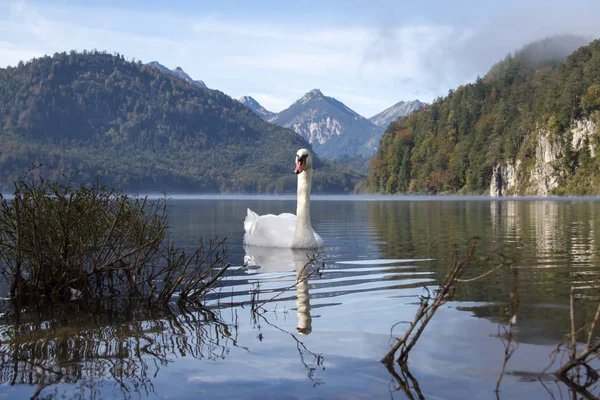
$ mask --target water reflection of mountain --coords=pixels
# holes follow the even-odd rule
[[[36,385],[35,396],[97,398],[128,397],[133,393],[147,396],[153,393],[153,382],[162,367],[167,365],[172,359],[184,357],[216,359],[225,357],[229,352],[230,347],[235,346],[235,328],[221,321],[218,314],[205,309],[188,310],[176,309],[153,310],[143,306],[105,307],[98,309],[79,309],[75,304],[62,307],[55,307],[51,310],[37,310],[16,313],[8,317],[7,324],[1,326],[0,365],[0,381],[12,385]]]
[[[520,296],[519,323],[522,340],[536,340],[536,332],[546,329],[545,336],[554,331],[554,336],[559,339],[568,327],[569,316],[568,309],[570,288],[574,285],[580,298],[598,298],[598,292],[589,288],[600,286],[597,268],[600,262],[596,249],[596,236],[600,203],[591,201],[481,201],[369,202],[369,217],[383,241],[380,247],[383,258],[428,257],[439,260],[431,267],[439,279],[445,274],[453,261],[466,253],[470,238],[478,236],[478,255],[483,256],[494,255],[489,259],[472,265],[466,277],[474,277],[487,271],[502,260],[501,254],[507,262],[515,255]],[[508,296],[515,290],[515,278],[509,269],[504,269],[481,280],[459,286],[456,301],[472,303],[460,307],[473,312],[476,316],[488,318],[494,322],[505,321],[502,310],[508,303]],[[581,302],[577,317],[581,322],[592,319],[595,309]]]

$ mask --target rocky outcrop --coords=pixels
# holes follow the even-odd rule
[[[520,159],[515,162],[511,162],[502,164],[497,164],[494,168],[490,186],[490,197],[497,197],[511,195],[516,195],[517,183],[517,171],[520,166]]]
[[[565,140],[570,141],[571,146],[574,151],[581,151],[586,144],[588,146],[591,156],[595,159],[595,145],[592,135],[596,129],[596,124],[588,119],[574,120],[569,135],[562,139],[544,129],[539,129],[537,133],[535,163],[533,168],[529,173],[521,171],[522,165],[521,161],[499,163],[494,167],[491,179],[489,195],[493,197],[521,194],[548,196],[558,187],[560,177],[563,172],[559,160],[563,157],[567,143]],[[518,176],[528,176],[525,182],[519,182]]]
[[[563,156],[563,147],[562,143],[552,140],[548,132],[541,130],[538,133],[538,139],[536,149],[536,161],[535,166],[531,173],[530,183],[537,189],[537,193],[532,193],[542,196],[548,196],[558,185],[559,170],[556,162]]]
[[[292,124],[292,129],[298,132],[304,133],[303,136],[312,144],[316,142],[321,145],[328,141],[333,134],[339,136],[343,132],[342,124],[337,120],[328,116],[318,121],[311,121],[307,126],[307,130],[303,130],[303,124],[301,123]]]
[[[596,128],[596,124],[592,121],[588,119],[584,119],[582,120],[577,120],[573,125],[571,130],[572,136],[572,147],[574,151],[579,151],[583,148],[586,137],[588,140],[588,144],[590,153],[592,158],[595,158],[595,146],[590,139],[590,135],[594,132]]]

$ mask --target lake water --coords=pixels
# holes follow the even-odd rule
[[[592,320],[597,306],[600,227],[600,201],[585,199],[524,199],[373,197],[314,197],[311,202],[312,227],[324,238],[326,246],[317,265],[303,270],[307,254],[287,250],[243,249],[243,221],[248,207],[260,214],[296,211],[294,197],[205,197],[172,198],[169,202],[171,239],[184,248],[194,248],[199,238],[227,237],[227,259],[232,266],[225,281],[207,299],[208,310],[169,313],[135,309],[121,316],[91,313],[76,316],[68,311],[46,320],[41,316],[24,316],[20,326],[3,325],[0,398],[51,397],[142,398],[354,399],[423,397],[428,398],[497,398],[494,391],[504,358],[510,294],[519,291],[518,318],[513,334],[518,347],[508,362],[498,397],[516,399],[570,397],[568,387],[543,370],[551,364],[551,353],[569,331],[569,291],[575,287],[577,326]],[[510,265],[474,282],[458,284],[455,299],[441,307],[410,354],[407,365],[414,380],[406,390],[379,360],[390,350],[391,334],[401,337],[407,325],[402,321],[412,321],[426,286],[433,290],[455,261],[467,255],[474,237],[478,238],[476,252],[479,257],[466,271],[465,280],[485,273],[503,261]],[[594,384],[586,390],[600,396],[600,388]],[[263,304],[255,313],[250,305]],[[547,372],[556,371],[556,362]]]

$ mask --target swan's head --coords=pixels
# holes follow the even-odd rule
[[[304,149],[297,150],[296,159],[296,166],[294,170],[295,174],[299,174],[304,171],[310,169],[312,166],[312,158],[308,150]]]

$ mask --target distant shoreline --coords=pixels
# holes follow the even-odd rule
[[[600,201],[600,196],[590,197],[580,196],[576,197],[560,196],[514,196],[498,197],[482,196],[442,195],[359,195],[349,194],[345,195],[335,194],[313,194],[311,197],[311,202],[316,201]],[[297,200],[295,194],[276,195],[252,194],[167,194],[168,200],[270,200],[293,201]],[[149,199],[158,199],[164,196],[161,194],[151,194],[147,194]]]
[[[311,196],[311,202],[318,201],[443,201],[447,202],[454,201],[487,201],[489,202],[496,201],[588,201],[593,202],[600,201],[600,196],[575,196],[571,197],[567,196],[506,196],[498,197],[482,196],[444,195],[359,195],[349,194],[345,195],[335,194],[317,194]],[[296,194],[275,195],[257,194],[167,194],[167,200],[172,201],[199,200],[199,201],[210,200],[263,200],[296,201]],[[127,195],[135,197],[143,197],[147,196],[150,200],[162,199],[164,195],[160,193],[126,193]],[[10,200],[14,197],[12,194],[1,194],[5,199]]]

